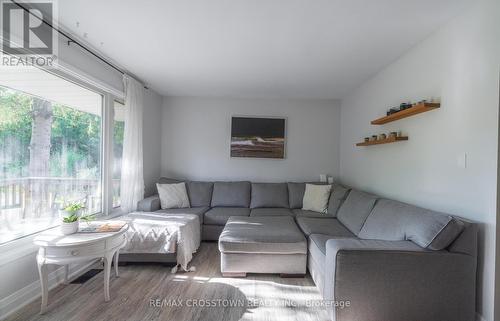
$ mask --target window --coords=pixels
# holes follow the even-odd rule
[[[115,100],[114,105],[114,112],[113,135],[113,162],[112,177],[113,195],[113,199],[112,203],[114,208],[119,207],[120,205],[120,188],[121,170],[123,150],[124,128],[124,118],[125,106],[121,103]]]
[[[103,96],[67,80],[35,68],[3,67],[0,71],[0,244],[59,224],[59,210],[63,204],[72,201],[80,201],[85,204],[85,214],[98,213],[102,211],[102,147],[102,112]]]

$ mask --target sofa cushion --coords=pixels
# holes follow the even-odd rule
[[[305,183],[300,183],[291,182],[287,183],[288,187],[289,199],[289,207],[293,209],[301,209],[303,204],[303,198],[305,190]]]
[[[303,201],[305,190],[306,183],[302,182],[289,182],[287,183],[288,187],[289,207],[289,208],[294,209],[301,209],[303,206]],[[312,182],[309,184],[324,185],[327,183],[317,182]]]
[[[377,203],[365,223],[359,234],[360,238],[366,239],[389,240],[389,241],[410,240],[422,247],[434,250],[442,250],[452,243],[463,229],[463,223],[449,215],[432,211],[407,204],[391,200],[381,199]]]
[[[204,213],[208,211],[211,208],[207,207],[192,207],[190,208],[180,208],[164,209],[154,212],[157,213],[162,213],[167,215],[170,214],[194,214],[199,216],[200,225],[201,224],[203,224]]]
[[[250,215],[251,217],[266,216],[294,216],[294,214],[290,209],[284,208],[253,208],[255,209],[251,209]]]
[[[237,207],[233,208],[229,207],[217,207],[211,209],[204,214],[204,224],[211,225],[225,225],[228,219],[232,216],[249,216],[251,210],[247,208],[241,208]]]
[[[244,181],[239,182],[215,182],[213,187],[213,191],[211,205],[213,207],[244,207],[248,208],[250,204],[250,194],[251,186],[250,182]]]
[[[292,212],[294,213],[295,217],[304,217],[323,218],[332,218],[334,217],[327,213],[323,213],[312,211],[300,209],[293,209]]]
[[[289,208],[288,194],[287,183],[252,183],[251,188],[251,208]]]
[[[190,201],[191,206],[196,207],[206,206],[210,206],[212,197],[213,186],[213,182],[203,182],[191,181],[186,184],[188,194]]]
[[[336,219],[332,218],[319,218],[301,217],[297,217],[296,220],[298,225],[304,233],[308,236],[312,234],[322,234],[337,237],[357,237],[352,233],[345,227]]]
[[[423,249],[411,241],[392,241],[374,240],[370,240],[355,238],[331,238],[327,240],[325,253],[335,258],[340,251],[358,250],[356,251],[391,251],[427,253],[430,251]],[[404,264],[404,262],[400,260],[399,264]]]
[[[357,190],[353,189],[349,194],[338,211],[337,216],[341,223],[347,227],[350,231],[356,235],[359,233],[368,216],[373,208],[378,198],[377,196]]]
[[[271,254],[307,254],[307,241],[295,223],[292,217],[283,216],[281,217],[273,216],[275,217],[231,217],[228,221],[219,239],[219,250],[224,253],[248,253]]]
[[[332,216],[335,217],[337,216],[337,213],[340,207],[343,203],[347,197],[348,193],[350,192],[350,188],[348,188],[339,184],[335,184],[332,186],[332,190],[329,201],[327,213]]]

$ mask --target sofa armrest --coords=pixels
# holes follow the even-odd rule
[[[334,239],[327,241],[326,248],[324,299],[340,305],[329,309],[330,317],[335,321],[358,320],[383,320],[387,321],[398,320],[414,321],[423,320],[473,320],[475,316],[475,299],[476,259],[469,255],[444,251],[430,251],[422,249],[409,241],[390,241],[347,239]]]
[[[159,195],[155,195],[148,197],[138,202],[138,207],[137,205],[138,211],[150,212],[153,212],[161,209],[161,207]]]

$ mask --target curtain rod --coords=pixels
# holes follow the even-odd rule
[[[35,17],[40,20],[45,24],[69,40],[67,42],[69,46],[72,42],[81,48],[104,63],[111,67],[123,75],[126,75],[127,73],[107,60],[96,53],[92,50],[88,48],[69,35],[63,31],[55,27],[44,19],[37,16],[33,13],[27,8],[21,4],[14,0],[10,0],[15,4],[29,14]],[[145,89],[149,89],[147,86],[143,85]]]

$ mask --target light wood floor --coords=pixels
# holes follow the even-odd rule
[[[321,297],[309,275],[304,278],[281,278],[276,275],[250,275],[245,278],[222,278],[220,271],[220,258],[216,243],[203,243],[191,264],[197,268],[196,272],[171,274],[169,267],[158,265],[132,265],[120,266],[120,277],[116,278],[112,274],[111,287],[111,302],[103,302],[103,272],[98,274],[83,284],[60,285],[49,293],[49,311],[44,316],[38,315],[40,300],[35,301],[8,319],[10,321],[46,320],[56,321],[113,320],[166,320],[185,321],[198,320],[202,321],[275,320],[328,320],[326,310],[313,305],[320,303]],[[204,307],[193,307],[194,303],[204,304]]]

